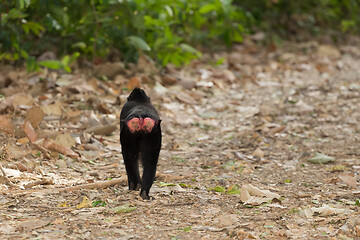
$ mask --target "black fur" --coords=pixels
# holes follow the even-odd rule
[[[129,96],[121,112],[120,119],[120,139],[122,147],[122,153],[128,178],[129,190],[135,190],[141,188],[140,196],[144,199],[150,199],[149,192],[154,180],[155,176],[158,159],[161,146],[162,137],[160,123],[161,121],[157,111],[150,102],[150,99],[142,89],[135,88]],[[150,133],[138,132],[131,133],[128,126],[126,123],[134,117],[139,118],[144,118],[149,117],[155,121],[155,125]],[[140,179],[138,160],[140,156],[143,167],[143,172],[142,179]]]

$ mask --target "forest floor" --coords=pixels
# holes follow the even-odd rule
[[[359,181],[360,159],[360,48],[353,45],[333,46],[310,42],[298,44],[286,43],[281,48],[268,50],[248,41],[245,45],[236,46],[230,53],[204,54],[203,58],[183,68],[168,67],[160,72],[145,58],[141,58],[138,66],[123,67],[121,63],[104,62],[96,67],[95,74],[101,78],[92,77],[84,70],[76,70],[71,74],[48,71],[30,73],[4,66],[0,71],[1,98],[0,107],[0,162],[3,170],[0,174],[0,239],[360,239],[360,196]],[[126,173],[122,160],[119,136],[119,114],[131,87],[139,86],[145,89],[162,117],[163,143],[160,155],[156,180],[149,193],[154,198],[146,202],[139,197],[139,191],[128,191]]]

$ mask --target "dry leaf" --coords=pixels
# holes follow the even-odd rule
[[[92,202],[85,196],[83,196],[83,199],[81,203],[77,205],[77,207],[75,208],[79,209],[84,208],[88,208],[92,207]]]
[[[58,116],[62,115],[62,103],[57,101],[53,104],[47,105],[48,106],[43,106],[41,107],[45,114],[47,115],[51,115]]]
[[[139,77],[135,76],[136,77],[131,78],[127,85],[127,88],[131,89],[138,88],[141,86],[141,82]]]
[[[96,135],[103,135],[107,136],[112,134],[117,128],[117,126],[110,124],[108,125],[99,125],[88,128],[85,131],[85,133],[92,133]]]
[[[30,140],[26,137],[24,137],[19,139],[18,138],[17,143],[22,145],[28,143],[29,141]]]
[[[343,213],[346,211],[343,209],[333,208],[327,205],[323,205],[325,206],[317,208],[315,207],[311,208],[307,208],[303,210],[304,215],[308,218],[312,218],[315,215],[319,214],[319,216],[323,216],[323,217],[336,214]]]
[[[312,158],[308,159],[309,162],[316,164],[322,164],[330,162],[334,162],[335,160],[335,158],[329,156],[316,152]]]
[[[20,93],[11,97],[11,101],[12,105],[14,108],[15,109],[19,108],[21,106],[32,106],[34,103],[35,102],[32,96],[28,94]]]
[[[2,132],[8,134],[13,134],[14,132],[14,127],[11,121],[9,116],[0,115],[0,132]]]
[[[256,156],[260,158],[263,158],[265,154],[266,153],[259,148],[258,148],[251,154],[254,156]]]
[[[20,223],[19,226],[21,228],[27,231],[39,228],[46,226],[46,225],[50,222],[39,219],[30,219],[32,220],[27,220]]]
[[[27,137],[30,141],[32,143],[36,141],[36,134],[30,122],[28,121],[27,120],[24,124],[24,131]]]
[[[35,128],[40,124],[45,115],[43,111],[40,107],[36,106],[31,108],[27,111],[25,121],[29,121],[34,129]]]
[[[10,156],[16,159],[19,159],[24,157],[24,156],[28,153],[24,151],[15,145],[10,143],[6,145],[6,151],[8,152]]]
[[[357,188],[357,182],[355,177],[350,175],[345,174],[343,175],[339,175],[339,178],[345,183],[351,187],[355,189]]]
[[[10,234],[15,232],[16,230],[16,228],[12,226],[7,223],[1,223],[0,226],[0,233],[3,234]]]
[[[78,157],[80,156],[69,148],[62,146],[51,141],[47,139],[45,139],[43,143],[43,146],[48,149],[52,151],[56,151],[66,156],[71,157]]]
[[[176,96],[176,98],[182,102],[189,104],[194,105],[197,103],[191,96],[184,92],[179,92]]]
[[[267,202],[275,198],[278,199],[281,197],[280,195],[272,192],[268,190],[261,190],[255,187],[250,184],[248,184],[241,187],[240,192],[240,200],[245,204],[258,205],[262,203]]]
[[[57,135],[54,141],[53,142],[59,145],[70,148],[71,147],[75,146],[76,142],[75,140],[70,134],[66,133],[67,134],[61,134]]]

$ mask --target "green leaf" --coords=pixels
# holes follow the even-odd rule
[[[207,4],[203,6],[199,9],[199,13],[201,14],[205,14],[212,11],[216,11],[217,7],[216,5],[212,4]]]
[[[329,156],[316,152],[312,158],[308,159],[309,162],[316,164],[322,164],[330,162],[334,162],[335,160],[335,158]]]
[[[136,207],[134,205],[130,204],[126,204],[116,207],[112,208],[111,211],[111,212],[116,213],[126,213],[131,212],[136,210]]]
[[[66,66],[69,64],[70,57],[68,56],[70,55],[65,55],[61,61],[62,64]]]
[[[71,73],[71,68],[69,66],[65,66],[63,67],[66,72]]]
[[[183,227],[183,231],[187,233],[187,232],[191,232],[191,226],[189,226],[184,228]]]
[[[55,70],[58,70],[62,68],[62,63],[60,61],[56,60],[44,60],[46,61],[42,61],[38,63],[40,66],[48,68]]]
[[[165,5],[164,7],[167,13],[170,17],[173,17],[174,13],[173,15],[173,10],[172,9],[169,5]]]
[[[29,57],[28,53],[24,50],[20,50],[20,53],[22,58],[27,59]]]
[[[180,186],[184,188],[192,188],[192,186],[184,183],[179,183],[179,187]]]
[[[236,195],[240,195],[240,188],[238,184],[237,184],[230,186],[226,191],[227,194]]]
[[[86,43],[82,42],[78,42],[76,43],[71,45],[72,48],[75,48],[82,49],[82,50],[86,48],[87,44],[86,46]]]
[[[80,53],[79,52],[75,52],[75,54],[74,52],[70,58],[69,63],[69,64],[73,63],[80,55]]]
[[[141,38],[137,36],[131,36],[127,37],[127,40],[130,45],[139,50],[150,51],[151,49],[147,43]]]
[[[107,205],[107,203],[103,201],[99,200],[97,201],[93,201],[92,204],[93,207],[98,207],[96,206],[102,207]]]
[[[174,186],[177,184],[171,183],[160,182],[158,186],[161,187],[170,186]]]
[[[194,54],[194,55],[201,56],[201,53],[191,46],[187,44],[183,43],[181,45],[180,43],[180,48],[184,51]]]
[[[30,21],[27,22],[23,24],[22,23],[22,27],[26,34],[28,34],[31,30],[35,35],[39,36],[41,32],[45,31],[45,28],[41,25],[38,23]]]
[[[223,187],[221,186],[217,186],[213,188],[210,188],[207,190],[212,191],[223,193],[227,190]]]
[[[37,71],[39,68],[38,63],[37,65],[35,57],[31,56],[27,58],[26,59],[26,68],[28,72],[30,72]]]

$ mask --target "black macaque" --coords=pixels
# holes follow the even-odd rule
[[[122,148],[122,153],[128,178],[128,182],[129,190],[137,190],[141,188],[140,196],[144,199],[150,199],[149,192],[155,177],[158,159],[161,146],[162,136],[160,124],[161,121],[157,111],[151,103],[149,98],[143,90],[139,88],[135,88],[131,93],[122,109],[120,116],[120,140]],[[140,180],[138,159],[141,158],[143,169],[142,179]]]

